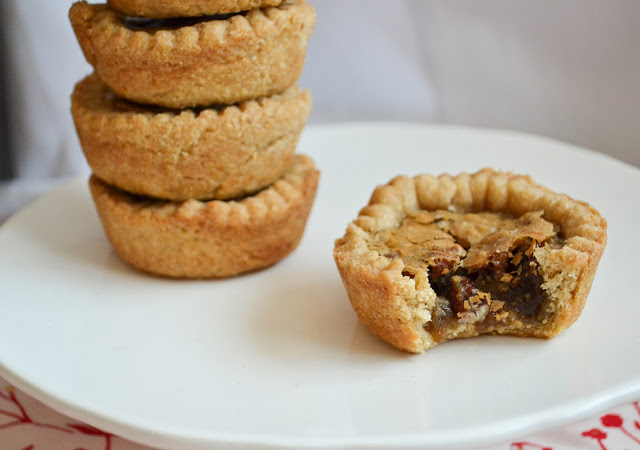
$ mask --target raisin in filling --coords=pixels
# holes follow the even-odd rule
[[[123,17],[122,20],[125,27],[133,31],[148,31],[150,32],[162,30],[173,30],[213,20],[226,20],[235,15],[245,15],[246,12],[212,15],[196,17],[183,17],[173,18],[153,19],[141,17]]]
[[[488,331],[492,327],[500,325],[511,325],[516,321],[531,323],[542,320],[545,313],[544,307],[548,300],[546,292],[542,288],[543,280],[538,263],[530,249],[541,245],[529,239],[524,246],[513,251],[514,256],[510,257],[506,255],[488,266],[474,272],[461,268],[443,273],[439,270],[432,271],[429,275],[429,281],[438,298],[434,318],[426,327],[436,341],[444,340],[447,329],[450,325],[472,323],[478,332]]]

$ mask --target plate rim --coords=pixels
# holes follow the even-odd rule
[[[418,448],[433,449],[445,446],[452,448],[460,448],[472,445],[490,445],[505,442],[517,436],[524,436],[549,428],[556,428],[579,421],[591,416],[636,399],[640,396],[640,383],[631,383],[557,407],[517,416],[509,420],[477,426],[466,426],[458,429],[459,436],[454,437],[451,429],[441,431],[407,434],[393,434],[363,438],[352,437],[303,439],[274,435],[263,435],[255,434],[250,438],[245,435],[233,433],[190,432],[182,433],[130,425],[123,420],[111,417],[107,414],[86,410],[65,399],[50,394],[38,387],[6,371],[6,366],[0,361],[0,375],[7,381],[25,393],[54,410],[75,420],[79,420],[118,436],[143,445],[161,448],[172,449],[174,444],[182,446],[187,445],[189,449],[205,449],[214,444],[240,448],[298,448],[302,449],[335,448],[368,448],[373,449],[398,448]],[[486,433],[487,428],[493,429],[491,433]]]

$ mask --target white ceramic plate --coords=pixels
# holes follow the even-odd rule
[[[640,216],[640,170],[597,154],[545,139],[518,134],[460,128],[380,124],[308,127],[298,149],[313,156],[322,171],[321,185],[303,242],[294,254],[276,266],[262,272],[222,281],[179,281],[150,277],[132,270],[118,259],[105,239],[88,194],[86,180],[78,180],[45,196],[9,220],[0,230],[0,373],[20,388],[62,412],[106,430],[149,445],[179,448],[336,448],[438,448],[446,445],[475,446],[498,442],[581,418],[640,395],[640,306],[637,283],[639,240],[635,223]],[[534,174],[535,180],[593,204],[609,220],[609,242],[583,315],[575,325],[553,341],[504,337],[484,337],[447,343],[419,356],[399,352],[378,340],[356,321],[331,257],[333,242],[366,203],[373,187],[401,173],[474,171],[487,166]]]

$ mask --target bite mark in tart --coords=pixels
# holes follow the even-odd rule
[[[351,302],[358,316],[372,331],[397,348],[413,352],[422,352],[446,340],[489,333],[552,338],[574,323],[581,313],[606,242],[606,221],[591,206],[540,186],[527,177],[485,169],[472,175],[399,177],[376,189],[369,204],[349,226],[344,237],[336,241],[334,256]]]

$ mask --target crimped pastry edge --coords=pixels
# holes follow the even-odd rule
[[[198,51],[203,48],[219,46],[231,46],[244,40],[259,37],[266,38],[289,26],[294,22],[302,21],[311,17],[315,18],[313,8],[303,0],[288,1],[275,6],[253,9],[245,15],[236,15],[224,20],[211,20],[172,30],[157,30],[151,31],[131,30],[124,26],[120,16],[105,4],[90,4],[83,0],[73,4],[69,12],[70,19],[74,28],[78,27],[84,22],[95,25],[95,40],[104,44],[107,50],[117,51],[125,55],[146,49],[153,50],[168,61],[179,53],[191,51]],[[90,63],[95,59],[91,53],[87,57]]]
[[[157,275],[181,278],[218,278],[261,269],[276,263],[292,252],[300,242],[315,195],[319,174],[310,157],[296,154],[293,164],[285,175],[268,188],[252,196],[236,201],[206,201],[190,200],[183,202],[164,201],[135,196],[113,187],[92,176],[89,183],[96,208],[107,236],[119,256],[134,268]]]
[[[85,156],[96,175],[108,183],[133,193],[171,200],[204,199],[230,199],[250,194],[269,185],[283,174],[292,160],[298,138],[305,124],[311,108],[310,93],[295,86],[290,87],[284,93],[217,108],[178,111],[154,109],[119,101],[116,107],[110,102],[108,89],[94,73],[78,83],[72,95],[72,113]]]
[[[229,104],[281,92],[296,81],[302,69],[307,43],[315,23],[315,12],[312,6],[303,0],[288,1],[275,6],[253,9],[244,14],[237,14],[225,20],[211,20],[172,30],[134,31],[125,27],[119,14],[104,4],[89,4],[84,0],[73,4],[69,12],[69,17],[86,60],[93,66],[100,77],[116,94],[131,101],[173,108],[186,108],[217,103]],[[239,80],[243,72],[260,69],[262,76]],[[275,51],[265,54],[264,47],[288,45],[287,51]]]
[[[125,15],[137,17],[156,18],[193,17],[205,15],[210,15],[234,13],[262,7],[276,6],[284,1],[282,0],[157,0],[153,1],[143,0],[107,0],[111,8]]]
[[[542,331],[510,334],[552,338],[574,323],[582,311],[607,240],[607,223],[592,206],[534,183],[530,176],[495,171],[487,168],[473,174],[464,173],[454,177],[448,174],[437,176],[425,174],[414,177],[400,176],[375,189],[367,206],[361,210],[357,219],[348,225],[345,236],[337,240],[334,249],[334,258],[353,307],[361,321],[380,337],[397,348],[419,354],[437,344],[423,326],[431,319],[429,310],[433,308],[436,296],[425,277],[416,276],[416,280],[401,276],[405,266],[401,259],[392,260],[370,249],[367,244],[369,233],[397,227],[408,212],[423,210],[453,209],[465,212],[488,211],[510,213],[518,216],[530,211],[543,210],[546,219],[559,226],[565,240],[565,246],[556,252],[535,254],[552,268],[563,267],[561,272],[552,270],[542,274],[545,281],[545,288],[557,306],[555,318]],[[470,324],[460,328],[456,337],[465,337],[477,335]],[[567,281],[572,287],[568,293],[562,283]],[[491,332],[500,333],[498,328]]]

